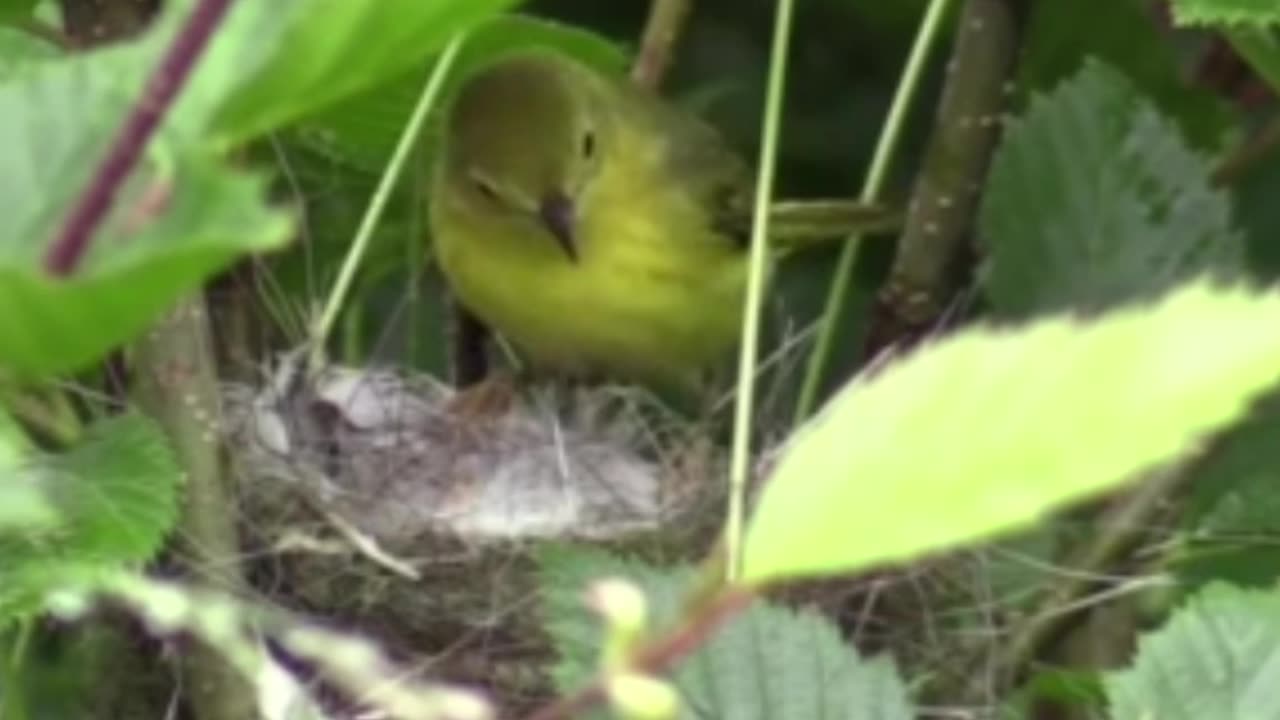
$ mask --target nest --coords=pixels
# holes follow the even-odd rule
[[[696,559],[706,551],[722,517],[724,458],[706,441],[707,433],[633,391],[610,388],[579,389],[567,400],[550,391],[527,394],[499,413],[478,419],[454,411],[455,390],[431,377],[390,370],[332,367],[307,375],[290,359],[262,386],[230,385],[224,393],[227,442],[238,477],[244,530],[251,549],[254,586],[277,602],[371,633],[401,657],[433,659],[431,677],[477,683],[517,695],[542,694],[546,684],[529,670],[531,652],[546,656],[536,612],[536,575],[530,552],[536,541],[582,540],[661,560]]]

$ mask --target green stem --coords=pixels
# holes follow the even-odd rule
[[[0,696],[0,718],[22,720],[27,717],[26,706],[19,676],[34,632],[35,622],[29,617],[18,622],[11,650],[4,669],[3,677],[7,684]]]
[[[320,319],[311,335],[311,367],[317,367],[323,363],[325,345],[336,321],[373,234],[406,162],[421,133],[421,128],[444,86],[444,82],[463,43],[464,34],[458,34],[450,41],[439,57],[392,155],[367,208]]]
[[[779,140],[790,32],[794,4],[793,0],[778,0],[774,28],[758,170],[750,251],[747,292],[737,379],[737,402],[735,410],[726,539],[728,581],[734,582],[741,574],[741,548],[744,523],[746,486],[749,473],[750,439],[754,385],[761,319],[761,308],[766,277],[769,213]]]
[[[898,148],[911,102],[915,97],[930,52],[952,0],[931,0],[920,25],[877,144],[860,197],[863,202],[871,203],[877,200],[887,177],[890,163]],[[861,234],[856,234],[847,239],[837,263],[824,312],[820,318],[816,342],[809,359],[793,423],[798,426],[810,415],[814,407],[836,332],[840,324],[844,300],[848,292],[853,267],[861,245]]]

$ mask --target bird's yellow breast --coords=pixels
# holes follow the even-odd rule
[[[547,236],[504,219],[480,217],[451,206],[447,197],[434,198],[433,216],[438,259],[456,294],[474,313],[513,343],[535,367],[573,374],[589,374],[687,387],[702,371],[724,359],[736,344],[746,280],[745,254],[728,239],[715,235],[709,213],[675,178],[663,177],[649,155],[657,149],[619,137],[620,145],[580,200],[577,233],[579,258],[572,263]]]

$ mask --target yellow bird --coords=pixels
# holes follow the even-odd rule
[[[526,51],[499,59],[468,78],[457,93],[447,117],[443,150],[433,183],[430,216],[438,261],[457,298],[478,318],[504,336],[536,371],[639,382],[667,389],[690,390],[731,353],[738,339],[745,293],[748,231],[753,177],[748,167],[709,125],[642,90],[551,51]],[[818,212],[819,221],[809,234],[832,234],[831,225],[885,224],[884,214],[846,204]]]

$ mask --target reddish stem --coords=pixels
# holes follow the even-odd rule
[[[134,167],[152,135],[184,83],[233,0],[200,0],[149,79],[143,93],[134,106],[92,179],[66,217],[60,232],[45,257],[45,269],[53,275],[64,276],[71,274],[88,250],[93,235],[111,208],[116,193]]]

